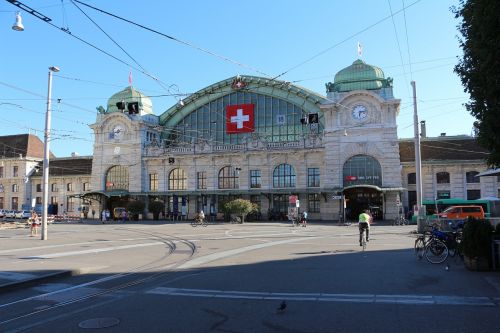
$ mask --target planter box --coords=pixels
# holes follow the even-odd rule
[[[490,267],[488,258],[480,257],[473,258],[465,256],[464,257],[464,262],[465,266],[468,270],[475,271],[489,271]]]

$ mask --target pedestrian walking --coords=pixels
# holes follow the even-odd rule
[[[106,213],[104,209],[101,214],[102,225],[103,224],[105,224],[106,220]]]
[[[308,217],[307,211],[304,211],[302,214],[301,220],[302,224],[302,227],[306,227],[307,225],[307,215]]]

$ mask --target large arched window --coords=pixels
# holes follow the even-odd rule
[[[169,174],[169,190],[186,190],[187,188],[187,178],[186,174],[184,170],[180,168],[177,168],[172,170]]]
[[[372,185],[381,186],[382,182],[382,173],[380,163],[374,158],[370,156],[366,155],[355,155],[346,161],[343,167],[343,177],[344,187],[348,186],[359,185]]]
[[[281,164],[276,167],[273,172],[273,187],[277,188],[296,187],[296,174],[294,169],[292,165],[286,164]]]
[[[239,174],[238,170],[237,170],[231,166],[227,166],[220,169],[218,177],[218,188],[221,189],[235,189],[239,188]]]
[[[436,182],[439,184],[449,184],[450,182],[450,174],[447,172],[440,172],[436,173]]]
[[[107,191],[114,190],[128,190],[129,186],[129,175],[128,168],[124,166],[112,166],[107,172],[105,179],[105,187]]]
[[[297,141],[301,139],[302,135],[312,132],[323,132],[323,113],[318,113],[318,123],[310,126],[304,126],[300,120],[308,115],[309,111],[284,99],[249,91],[237,91],[226,95],[200,106],[182,119],[171,132],[167,140],[167,145],[175,145],[195,142],[201,139],[211,141],[219,145],[224,144],[242,144],[249,138],[249,133],[228,133],[226,129],[225,108],[230,105],[253,104],[254,108],[254,133],[273,142],[282,142]]]

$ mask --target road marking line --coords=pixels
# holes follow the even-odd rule
[[[302,238],[292,239],[260,244],[253,245],[215,253],[193,259],[179,266],[178,269],[186,269],[191,268],[213,261],[237,255],[242,253],[264,248],[278,245],[290,243],[303,241],[307,239],[318,239],[323,237],[304,237]]]
[[[388,295],[366,294],[336,294],[314,293],[284,293],[262,292],[228,291],[216,290],[175,288],[163,287],[158,287],[145,292],[149,294],[195,297],[206,297],[236,299],[282,300],[299,301],[345,302],[352,303],[408,304],[411,305],[457,305],[480,306],[498,306],[498,298],[482,297],[454,296],[405,295]]]
[[[120,246],[116,246],[104,248],[94,249],[75,251],[64,252],[48,254],[42,254],[34,256],[23,257],[23,259],[50,259],[63,257],[70,256],[85,254],[92,254],[111,251],[127,249],[134,248],[154,246],[161,245],[166,245],[162,242],[153,242],[151,243],[147,243],[128,245]]]

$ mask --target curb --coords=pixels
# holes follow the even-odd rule
[[[29,287],[47,282],[55,279],[74,276],[82,274],[81,270],[75,269],[77,270],[62,270],[56,271],[49,273],[43,274],[33,278],[29,279],[11,282],[0,285],[0,293],[5,293],[9,292],[23,288]]]

